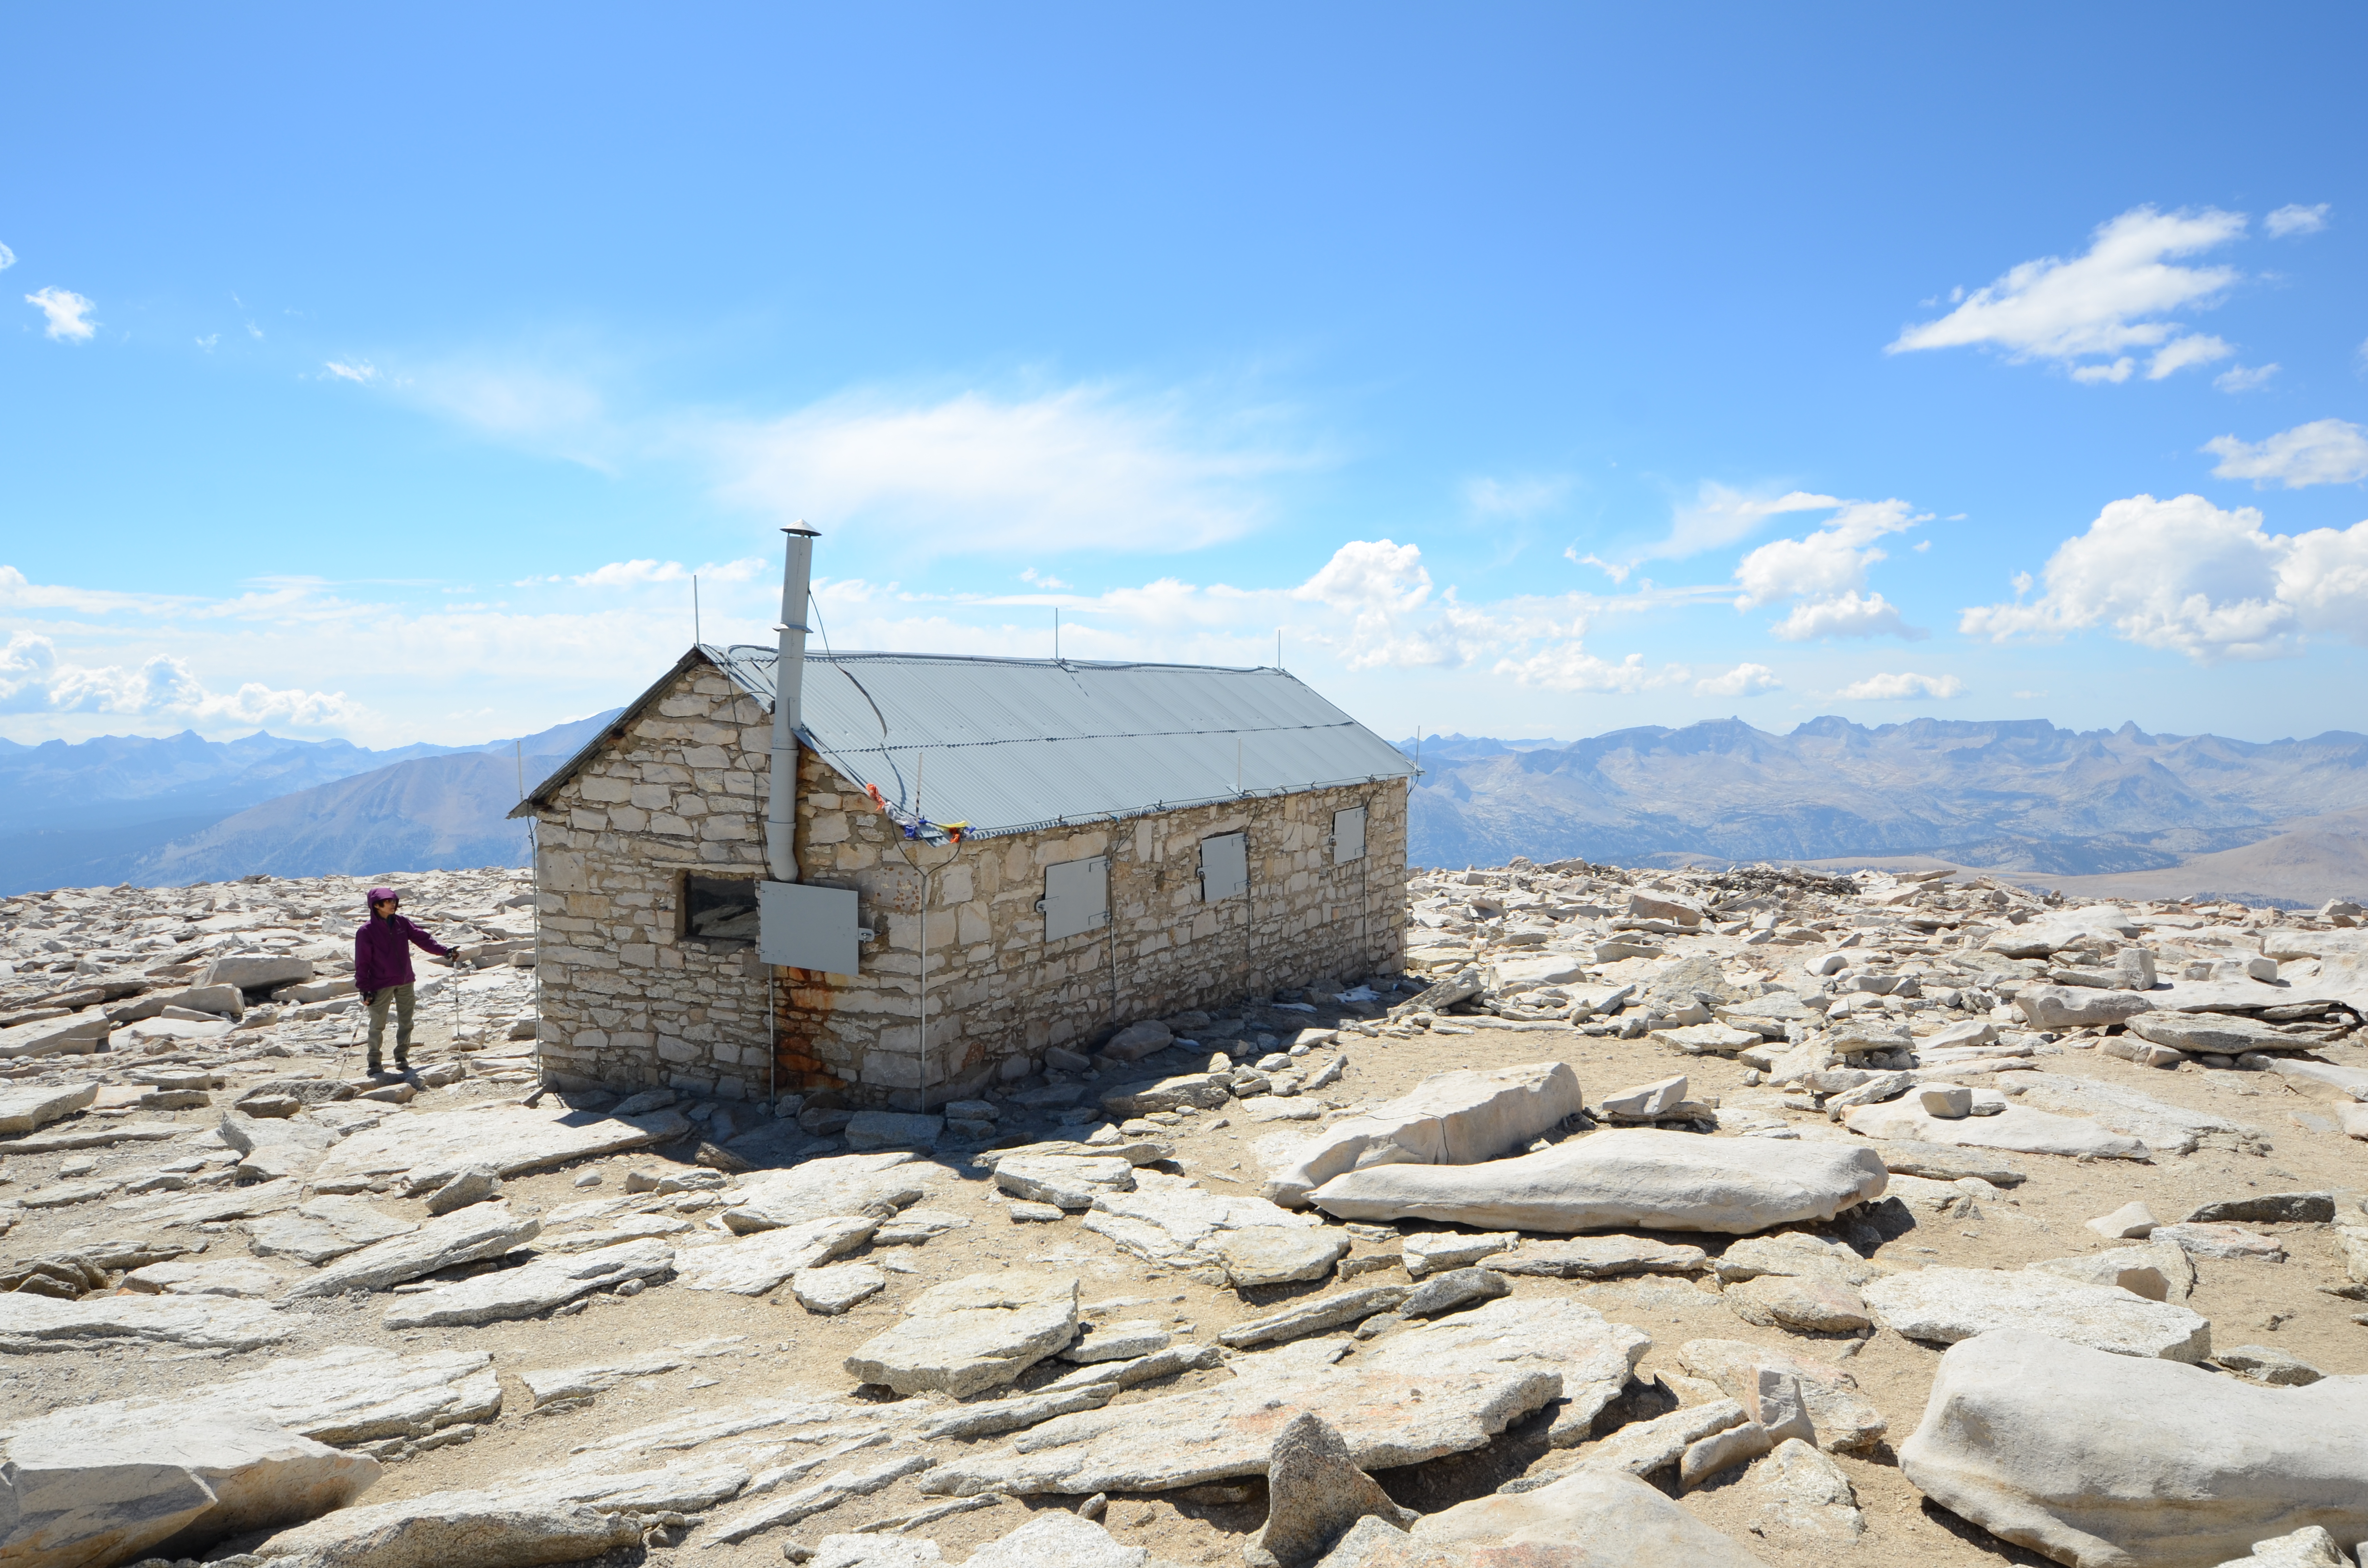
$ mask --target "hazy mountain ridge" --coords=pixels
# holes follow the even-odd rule
[[[1435,758],[1429,739],[1413,809],[1413,858],[1417,864],[1497,864],[1516,854],[1627,863],[1679,853],[1740,860],[1927,855],[1968,864],[2066,876],[2172,869],[2187,857],[2234,849],[2274,835],[2283,822],[2368,806],[2368,736],[2344,732],[2265,743],[2117,731],[2071,732],[2041,721],[1984,722],[1924,719],[1872,728],[1825,716],[1779,736],[1735,721],[1623,729],[1556,748],[1488,753]]]
[[[502,819],[517,800],[518,754],[522,749],[529,785],[585,744],[616,715],[614,710],[527,736],[461,747],[419,744],[374,752],[343,741],[304,742],[258,733],[229,742],[209,742],[190,732],[170,737],[102,737],[81,743],[0,744],[0,894],[40,888],[228,879],[257,871],[293,876],[355,870],[451,869],[522,862],[523,834]]]

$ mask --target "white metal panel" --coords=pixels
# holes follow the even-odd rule
[[[760,922],[759,952],[764,963],[848,975],[859,973],[859,895],[855,890],[767,881],[759,884]]]
[[[1366,807],[1360,806],[1335,812],[1333,819],[1333,861],[1337,864],[1361,859],[1365,854]]]
[[[1249,887],[1246,834],[1236,833],[1203,839],[1201,843],[1201,878],[1203,902],[1212,903],[1245,894]]]
[[[1109,922],[1108,858],[1094,858],[1049,865],[1046,869],[1042,907],[1045,922],[1044,940],[1052,942],[1101,928]]]

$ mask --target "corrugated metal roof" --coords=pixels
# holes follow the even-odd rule
[[[874,787],[902,814],[924,813],[933,823],[967,823],[973,835],[993,835],[1269,794],[1411,775],[1412,767],[1399,752],[1290,674],[1277,669],[960,657],[905,653],[808,653],[804,665],[802,739],[853,781]],[[699,650],[769,709],[777,651],[758,644]]]

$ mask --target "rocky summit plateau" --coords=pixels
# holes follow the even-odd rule
[[[364,1076],[350,952],[369,879],[324,878],[25,893],[0,911],[0,1566],[410,1568],[581,1562],[992,1568],[1971,1565],[2178,1568],[2354,1563],[2368,1529],[2368,932],[2360,907],[2046,897],[1992,876],[1742,867],[1700,871],[1520,860],[1412,878],[1405,971],[1315,976],[1209,1011],[1131,1019],[926,1114],[853,1108],[827,1091],[747,1100],[549,1089],[537,1063],[536,897],[524,871],[386,876],[455,961],[426,960],[410,1074]]]

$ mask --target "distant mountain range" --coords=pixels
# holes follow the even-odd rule
[[[1988,723],[1924,720],[1871,729],[1828,716],[1776,736],[1735,721],[1626,729],[1579,741],[1426,735],[1412,807],[1412,861],[1442,867],[1572,857],[1632,865],[1758,861],[1959,865],[2113,897],[2211,893],[2293,903],[2368,893],[2368,736],[2344,732],[2263,744],[2122,730],[2076,733],[2039,721]],[[340,742],[120,738],[22,747],[0,740],[0,893],[58,886],[212,881],[258,872],[294,876],[525,864],[525,824],[506,821],[524,778],[531,787],[616,717],[614,710],[512,742],[372,752]]]
[[[2368,736],[2344,731],[2258,744],[2214,736],[2150,735],[2129,724],[2115,732],[2069,732],[2043,721],[1979,722],[1920,720],[1873,729],[1826,716],[1778,736],[1736,721],[1621,730],[1565,745],[1427,736],[1412,810],[1412,858],[1422,865],[1499,864],[1515,854],[1629,864],[1920,858],[2051,880],[2144,876],[2147,887],[2174,887],[2194,877],[2266,879],[2290,891],[2281,900],[2300,903],[2358,890],[2368,844]],[[2270,893],[2270,889],[2214,886],[2181,891]]]
[[[190,732],[166,738],[115,737],[28,746],[0,740],[0,894],[58,886],[188,883],[265,871],[287,876],[524,864],[522,825],[502,820],[518,800],[518,753],[530,786],[616,716],[614,710],[527,736],[461,748],[421,744],[376,752],[341,741],[303,742],[258,733],[231,742],[209,742]]]

